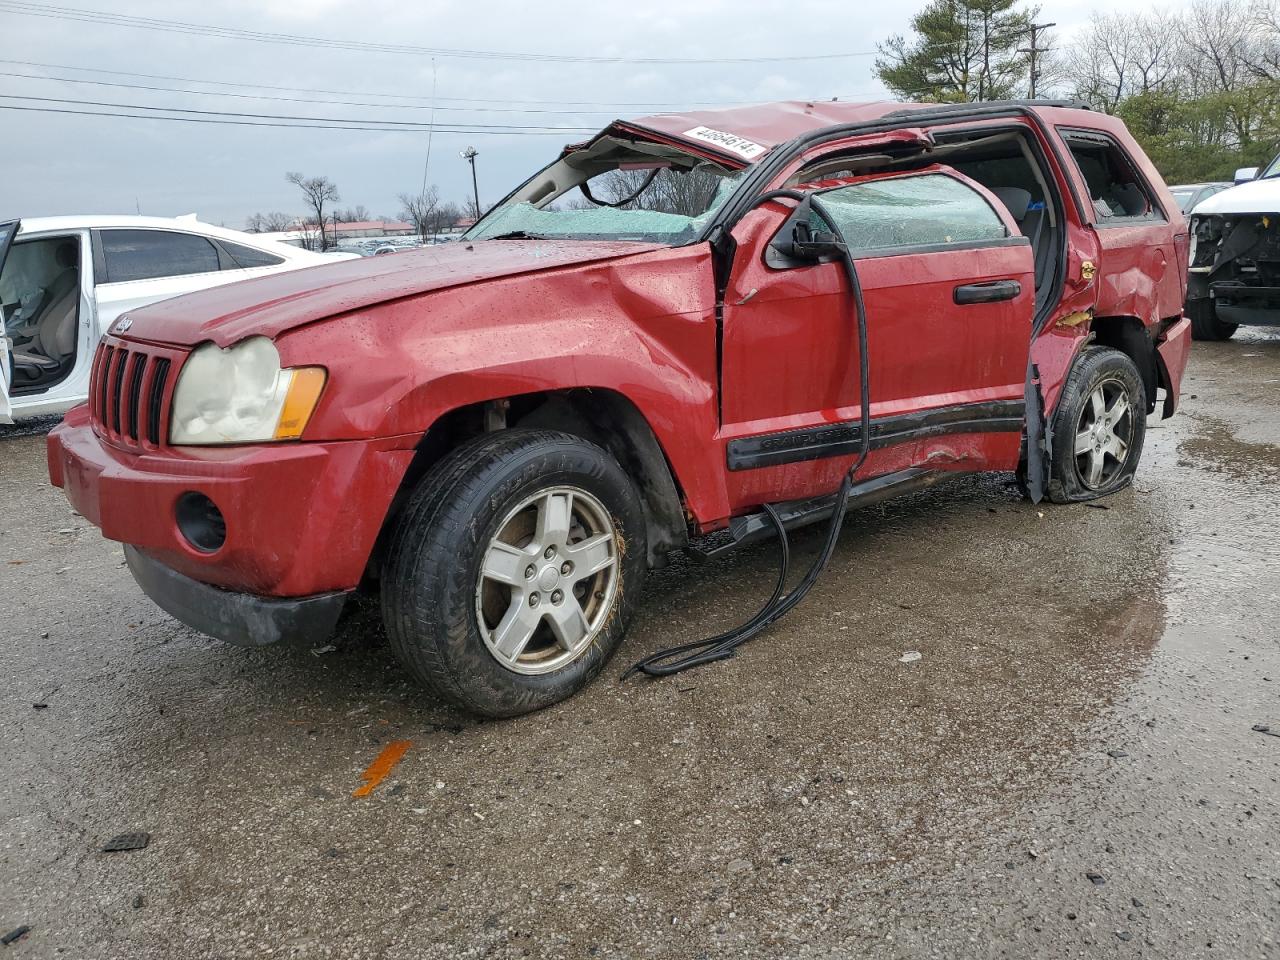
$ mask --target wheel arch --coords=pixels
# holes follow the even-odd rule
[[[1153,412],[1156,405],[1157,389],[1162,383],[1157,361],[1157,353],[1154,342],[1145,324],[1138,318],[1131,316],[1094,317],[1091,326],[1091,344],[1115,349],[1131,358],[1139,370],[1145,388],[1147,413]]]
[[[532,427],[561,430],[583,438],[609,451],[635,483],[645,520],[649,566],[664,566],[667,553],[684,545],[689,540],[684,493],[658,437],[636,404],[617,390],[581,387],[496,397],[455,407],[438,417],[422,437],[389,510],[368,570],[375,572],[389,536],[410,493],[433,466],[464,441],[481,434],[519,427]]]

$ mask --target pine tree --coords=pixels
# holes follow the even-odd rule
[[[910,40],[900,34],[879,45],[880,56],[875,64],[878,77],[894,94],[912,101],[957,102],[1004,99],[1015,95],[1028,74],[1028,62],[1018,47],[1025,44],[1031,24],[1038,13],[1038,6],[1015,11],[1018,0],[932,0],[910,21],[915,36]]]

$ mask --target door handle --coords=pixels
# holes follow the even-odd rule
[[[958,305],[989,303],[1014,299],[1022,293],[1021,283],[1016,280],[1007,279],[988,282],[960,285],[955,287],[953,293],[954,303]]]

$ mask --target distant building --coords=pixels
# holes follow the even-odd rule
[[[416,231],[412,224],[399,221],[356,221],[352,222],[338,222],[337,227],[337,238],[385,237],[413,235]]]
[[[336,239],[341,239],[408,236],[416,232],[412,224],[400,221],[361,221],[343,222],[336,223]],[[298,232],[316,233],[315,222],[300,222],[294,226]],[[325,227],[325,234],[331,243],[335,240],[334,233],[335,227],[333,221],[326,218]]]

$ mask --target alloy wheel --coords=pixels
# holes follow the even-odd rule
[[[500,523],[483,556],[476,593],[476,610],[480,632],[488,649],[504,667],[521,674],[545,674],[566,666],[585,652],[608,619],[618,589],[620,566],[617,534],[609,511],[591,494],[577,487],[562,486],[540,491],[518,504]]]
[[[1118,379],[1108,379],[1097,384],[1085,402],[1077,424],[1073,449],[1079,478],[1086,487],[1095,491],[1106,487],[1124,467],[1133,439],[1135,413],[1127,387]]]

